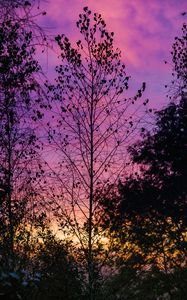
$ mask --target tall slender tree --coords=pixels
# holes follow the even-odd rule
[[[32,37],[32,33],[27,31],[15,21],[8,17],[2,23],[0,27],[0,174],[1,196],[1,205],[0,212],[2,221],[1,224],[1,242],[4,247],[5,253],[9,252],[11,259],[14,255],[14,246],[16,229],[20,221],[23,217],[27,206],[30,199],[37,195],[37,191],[34,187],[37,183],[43,171],[39,162],[37,153],[41,145],[38,140],[35,129],[35,122],[42,117],[41,109],[42,103],[42,91],[37,81],[37,75],[41,71],[38,63],[34,58],[35,50],[31,45]]]
[[[48,93],[52,95],[52,122],[47,123],[49,139],[55,159],[58,163],[54,170],[54,174],[59,183],[59,189],[63,195],[63,201],[56,214],[60,216],[60,222],[72,230],[75,240],[78,240],[82,255],[87,263],[88,281],[88,299],[93,300],[95,296],[97,279],[96,259],[97,255],[101,257],[99,250],[103,247],[102,235],[99,231],[99,218],[96,223],[94,219],[98,204],[97,190],[106,188],[110,181],[117,182],[126,167],[126,148],[129,142],[133,137],[140,122],[137,105],[132,105],[141,97],[145,87],[145,82],[135,96],[127,98],[125,95],[130,77],[126,73],[124,64],[121,60],[121,53],[119,49],[113,49],[114,33],[107,30],[106,25],[100,14],[92,14],[86,6],[83,13],[79,15],[77,26],[83,39],[78,41],[74,49],[66,35],[57,36],[56,40],[61,50],[62,64],[56,68],[57,76],[55,85],[48,84]]]

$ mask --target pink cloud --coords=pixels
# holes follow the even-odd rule
[[[43,2],[43,6],[47,12],[47,16],[44,25],[50,28],[51,33],[55,35],[58,33],[64,33],[75,41],[78,37],[78,31],[76,27],[76,22],[79,14],[84,6],[88,6],[92,11],[101,13],[107,24],[108,29],[115,32],[115,43],[122,51],[122,57],[127,65],[127,69],[136,80],[138,82],[147,81],[151,93],[151,85],[154,95],[160,97],[164,97],[165,93],[164,88],[164,84],[169,80],[171,71],[169,71],[167,65],[164,64],[164,60],[170,59],[170,51],[175,35],[179,35],[181,26],[185,19],[181,17],[181,12],[185,11],[186,5],[186,0],[164,0],[166,1],[158,0],[104,0],[100,1],[88,0],[48,0],[48,3]],[[55,51],[49,58],[51,68],[58,61],[55,55],[59,51],[55,46]]]

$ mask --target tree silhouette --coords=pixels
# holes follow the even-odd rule
[[[142,165],[142,171],[140,176],[129,184],[129,188],[136,193],[138,197],[132,194],[131,207],[138,211],[138,209],[147,211],[154,210],[178,220],[181,219],[186,222],[185,206],[186,204],[186,186],[185,179],[187,175],[186,164],[186,155],[187,129],[186,125],[187,117],[186,113],[187,105],[185,94],[178,104],[171,103],[164,109],[156,113],[156,125],[152,134],[146,132],[144,135],[143,141],[131,147],[130,150],[134,162]],[[139,185],[138,191],[136,185]]]
[[[171,54],[172,54],[173,70],[172,74],[173,78],[173,79],[170,86],[170,94],[169,96],[171,100],[180,96],[182,91],[186,91],[187,87],[187,74],[186,70],[187,58],[187,25],[185,22],[182,27],[182,36],[180,37],[175,37],[175,41],[173,44]]]
[[[37,268],[37,272],[40,272],[41,276],[41,280],[39,284],[38,289],[35,295],[34,299],[58,299],[71,300],[78,299],[83,300],[83,284],[82,275],[78,263],[75,259],[70,252],[71,247],[65,244],[67,242],[61,240],[56,237],[53,232],[47,231],[46,229],[42,232],[43,238],[42,244],[37,254],[38,265]]]
[[[144,201],[144,207],[146,210],[146,202],[150,208],[154,209],[177,220],[182,219],[185,224],[186,222],[185,208],[186,204],[186,186],[185,181],[187,173],[186,166],[186,146],[187,130],[186,125],[187,117],[186,113],[187,107],[187,98],[186,89],[187,79],[186,74],[187,52],[187,28],[186,24],[183,24],[182,31],[182,37],[175,37],[175,41],[172,47],[173,74],[174,80],[172,83],[174,87],[177,87],[176,94],[171,94],[170,98],[172,99],[168,106],[160,111],[156,112],[156,118],[155,127],[151,133],[145,131],[142,135],[143,139],[142,141],[129,148],[131,154],[134,162],[142,165],[142,171],[138,179],[139,184],[142,180],[143,187],[139,186],[140,190],[139,195],[147,190],[147,196]],[[136,207],[138,207],[138,203],[141,205],[142,198],[140,202],[136,203]],[[133,181],[136,185],[137,180]]]
[[[39,26],[36,20],[37,17],[42,15],[46,15],[46,11],[40,11],[40,0],[31,0],[27,1],[23,0],[0,0],[0,25],[4,22],[9,18],[13,21],[19,23],[19,26],[26,31],[31,31],[32,33],[32,44],[36,46],[37,45],[38,45],[42,46],[43,50],[43,52],[45,48],[49,46],[49,38],[47,38],[46,33],[43,29],[43,28]]]
[[[145,82],[134,97],[128,98],[124,94],[128,87],[129,77],[126,73],[119,49],[114,50],[113,41],[114,33],[107,31],[105,22],[99,13],[91,15],[91,11],[85,6],[83,14],[79,15],[77,26],[82,36],[82,40],[78,40],[74,49],[67,37],[63,35],[57,36],[56,40],[61,50],[62,65],[56,67],[57,77],[55,86],[48,84],[48,91],[52,98],[52,122],[47,123],[49,138],[49,142],[52,146],[53,153],[58,161],[58,165],[53,173],[63,194],[63,202],[56,214],[60,216],[60,222],[71,228],[73,234],[79,241],[79,245],[87,264],[89,294],[88,298],[93,300],[96,285],[98,272],[96,258],[100,256],[99,249],[103,249],[102,235],[99,231],[99,223],[102,218],[93,221],[98,206],[97,191],[100,187],[103,191],[110,181],[116,181],[126,168],[126,148],[135,133],[140,121],[138,114],[138,107],[133,105],[142,95],[145,88]]]
[[[35,50],[31,45],[32,37],[32,33],[24,30],[18,23],[8,17],[2,23],[0,27],[0,176],[1,198],[0,214],[1,216],[1,243],[5,251],[3,255],[9,254],[13,259],[15,237],[16,229],[25,214],[25,211],[28,206],[31,214],[31,200],[36,199],[38,194],[36,187],[43,172],[41,165],[39,163],[39,157],[38,152],[41,146],[38,140],[35,128],[35,122],[42,117],[41,109],[43,93],[37,81],[37,75],[41,71],[38,63],[34,58]]]
[[[107,213],[103,222],[103,226],[109,226],[119,244],[119,248],[123,248],[124,242],[123,235],[128,234],[130,244],[136,245],[140,255],[139,260],[140,265],[143,257],[144,265],[153,264],[163,268],[166,273],[173,268],[185,266],[185,260],[186,242],[184,237],[186,231],[187,187],[186,189],[187,167],[187,104],[185,80],[185,69],[186,65],[185,54],[186,47],[184,43],[186,38],[184,34],[184,40],[177,38],[172,49],[176,50],[173,54],[174,69],[177,74],[173,74],[181,84],[178,90],[178,96],[173,95],[173,100],[166,107],[155,113],[155,126],[148,130],[142,129],[142,140],[129,147],[129,151],[134,167],[135,172],[118,184],[118,190],[111,188],[111,192],[101,198],[101,203],[104,209]],[[185,30],[187,26],[182,26]]]

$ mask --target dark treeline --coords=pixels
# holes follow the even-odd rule
[[[0,299],[51,299],[88,300],[175,299],[187,299],[186,259],[187,157],[187,26],[183,24],[181,37],[176,37],[172,48],[173,78],[168,90],[169,104],[154,113],[144,98],[145,81],[131,97],[127,96],[130,78],[123,63],[120,50],[114,48],[114,33],[108,31],[105,22],[100,14],[91,12],[88,7],[84,8],[76,24],[81,36],[74,47],[64,33],[54,38],[61,51],[61,64],[56,67],[56,77],[53,83],[46,79],[36,58],[37,49],[45,50],[49,43],[48,35],[38,25],[35,17],[41,13],[38,6],[38,13],[32,14],[33,9],[40,3],[36,1],[7,1],[0,1],[0,220]]]

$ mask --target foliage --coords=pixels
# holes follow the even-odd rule
[[[186,245],[185,234],[187,221],[186,216],[187,116],[186,79],[186,24],[183,25],[183,36],[174,40],[172,56],[174,65],[175,86],[177,91],[173,102],[155,114],[155,127],[147,131],[142,126],[136,103],[140,101],[145,88],[145,82],[133,97],[126,97],[130,77],[126,73],[120,50],[114,48],[114,33],[107,30],[105,22],[100,14],[93,14],[86,6],[76,23],[82,37],[73,47],[66,35],[57,35],[56,41],[61,51],[61,65],[56,67],[57,76],[55,84],[46,83],[50,105],[43,102],[44,93],[38,79],[42,70],[35,58],[36,49],[33,44],[47,43],[45,35],[40,27],[34,21],[34,17],[31,13],[32,6],[36,1],[0,0],[0,219],[0,299],[78,299],[82,300],[105,299],[186,299],[186,272],[185,263]],[[46,124],[48,139],[56,165],[51,167],[50,180],[55,182],[50,200],[48,186],[48,198],[58,219],[61,232],[61,239],[55,235],[41,202],[44,198],[43,166],[40,157],[43,146],[38,137],[37,126],[43,119],[43,112],[46,108],[51,110],[51,120],[48,111]],[[127,148],[136,172],[128,176]],[[129,147],[137,132],[137,128],[141,128],[142,140]],[[147,99],[142,104],[146,106]]]
[[[108,236],[114,237],[115,244],[119,245],[118,254],[128,256],[128,252],[125,246],[125,239],[131,244],[131,252],[138,260],[138,265],[141,269],[146,265],[154,265],[162,269],[166,272],[174,267],[185,267],[186,237],[186,177],[187,135],[186,104],[187,104],[185,96],[183,96],[178,104],[171,103],[164,109],[156,113],[156,125],[152,133],[146,132],[143,135],[143,140],[137,143],[129,148],[134,162],[136,163],[137,173],[127,178],[124,183],[119,181],[118,190],[114,189],[107,196],[103,196],[100,201],[102,209],[107,212],[103,221],[103,226],[110,228]],[[132,261],[132,266],[137,267],[136,261]]]
[[[13,23],[19,23],[20,28],[28,32],[32,32],[32,42],[35,46],[38,45],[43,48],[42,52],[44,52],[45,48],[49,46],[49,38],[47,38],[46,33],[36,20],[37,17],[42,15],[45,16],[47,12],[43,11],[40,11],[40,3],[43,0],[0,0],[0,24],[2,25],[3,22],[6,22],[7,18],[11,19]]]
[[[152,134],[146,132],[143,136],[143,141],[131,147],[130,150],[132,156],[135,163],[141,164],[141,173],[133,180],[129,180],[124,191],[124,194],[128,195],[130,209],[137,211],[144,212],[154,210],[166,216],[170,216],[176,220],[182,219],[186,223],[186,216],[185,212],[186,204],[186,195],[187,191],[185,181],[187,174],[186,164],[187,164],[186,158],[187,150],[186,146],[187,140],[187,118],[186,114],[187,106],[186,97],[182,95],[182,98],[178,104],[171,103],[164,109],[156,113],[156,124]]]
[[[180,274],[186,274],[186,226],[187,192],[186,188],[187,168],[187,117],[186,113],[187,109],[187,103],[185,85],[182,85],[178,92],[177,101],[175,97],[166,107],[155,113],[155,126],[146,131],[143,127],[141,131],[142,140],[129,147],[129,152],[131,156],[135,171],[131,176],[125,178],[123,182],[119,181],[117,188],[114,184],[106,195],[101,195],[100,205],[102,209],[106,212],[102,226],[109,228],[107,237],[112,238],[116,255],[124,259],[122,266],[126,267],[129,259],[129,247],[131,253],[130,257],[131,263],[131,268],[139,270],[145,270],[145,268],[153,266],[163,271],[160,274],[164,276],[163,288],[170,292],[167,283],[167,279],[173,282],[176,280],[175,275]],[[185,56],[186,52],[185,35],[182,39],[176,38],[176,43],[172,46],[175,51],[173,54],[174,69],[177,74],[179,80],[184,83],[185,79]],[[179,291],[179,295],[170,295],[171,299],[182,298]],[[149,290],[150,300],[155,297]],[[145,281],[142,286],[146,288],[147,283]],[[138,299],[144,296],[138,294]],[[125,247],[128,239],[129,246]],[[183,32],[187,28],[183,26]],[[148,275],[148,283],[150,278]]]
[[[78,264],[78,263],[72,255],[72,244],[65,241],[59,239],[50,228],[50,224],[45,223],[45,218],[42,226],[37,228],[37,233],[36,238],[38,238],[37,248],[35,250],[35,256],[33,270],[35,274],[40,273],[40,281],[38,285],[38,288],[34,295],[34,299],[71,299],[69,300],[77,299],[81,299],[84,291],[83,286],[83,275]]]
[[[39,151],[42,146],[37,137],[35,121],[42,118],[41,108],[42,104],[43,92],[37,80],[37,75],[41,71],[38,63],[34,58],[35,50],[31,45],[32,37],[32,33],[25,30],[16,22],[15,22],[9,16],[1,23],[0,30],[0,93],[1,97],[0,102],[0,172],[1,202],[0,213],[2,222],[0,226],[1,234],[1,245],[5,250],[4,255],[6,256],[9,252],[13,252],[15,236],[16,231],[21,221],[27,214],[27,218],[31,217],[36,209],[36,201],[39,196],[38,190],[43,171],[39,158]]]
[[[28,299],[28,295],[29,293],[33,293],[36,288],[37,290],[37,285],[38,279],[37,277],[32,279],[25,279],[25,273],[24,271],[14,272],[7,272],[7,270],[2,270],[1,268],[0,273],[0,299],[4,299],[11,300],[11,299],[15,300],[19,300]]]
[[[166,300],[177,299],[175,300],[185,299],[187,295],[185,285],[186,287],[186,270],[174,270],[170,273],[166,274],[156,268],[146,271],[142,271],[136,272],[133,270],[122,268],[119,272],[107,281],[106,282],[103,288],[102,294],[98,300],[106,299],[113,300],[119,299],[124,300],[129,300],[133,299],[137,300],[141,299],[150,300],[155,299],[162,300]]]
[[[16,260],[15,271],[7,271],[7,267],[1,270],[0,289],[2,299],[21,299],[25,300],[38,299],[61,299],[83,299],[84,291],[82,274],[78,265],[71,253],[71,245],[59,239],[50,228],[51,226],[45,215],[41,215],[40,218],[38,216],[35,224],[32,224],[33,228],[28,246],[25,253],[21,250],[14,255]]]
[[[176,97],[180,96],[182,91],[185,92],[187,89],[187,74],[186,70],[187,58],[187,25],[185,22],[182,27],[182,36],[180,37],[175,37],[175,41],[173,44],[172,50],[171,55],[172,53],[173,70],[172,77],[173,75],[173,80],[170,87],[171,91],[175,93],[169,97],[172,99],[172,97]]]

